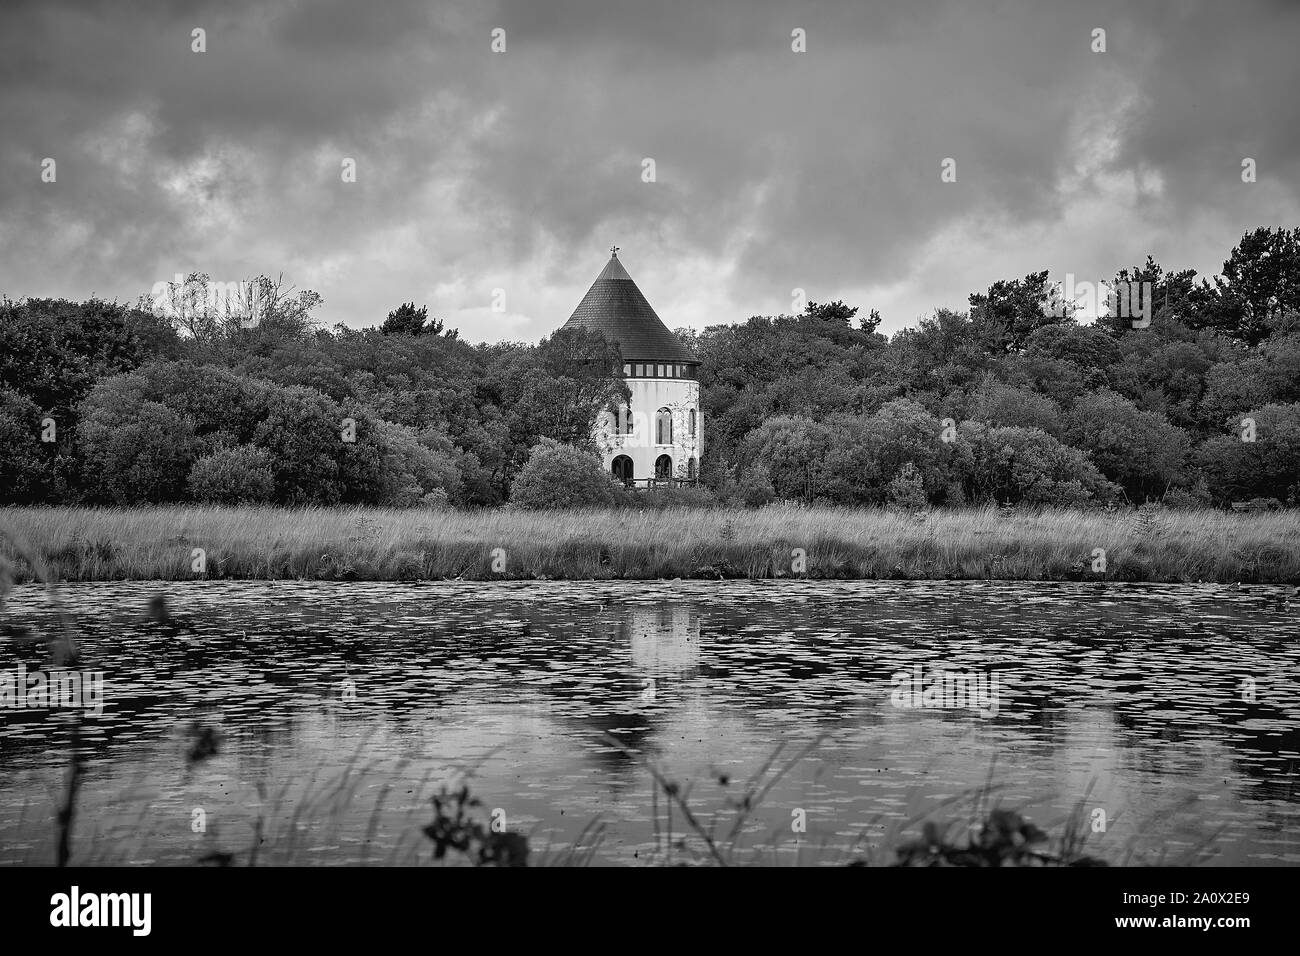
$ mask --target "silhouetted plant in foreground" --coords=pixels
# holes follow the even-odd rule
[[[724,810],[711,814],[706,827],[704,815],[689,804],[690,786],[682,785],[645,757],[628,748],[613,736],[606,734],[602,739],[642,765],[651,775],[655,783],[651,807],[656,845],[649,862],[668,866],[674,862],[673,853],[678,852],[678,863],[702,862],[725,866],[736,864],[736,855],[741,849],[740,838],[747,824],[772,789],[801,761],[825,740],[825,735],[818,736],[778,768],[777,763],[787,744],[780,743],[763,764],[744,784],[742,793],[724,798]],[[674,840],[674,807],[684,824],[684,831]],[[719,785],[727,789],[731,783],[730,775],[720,772],[715,775]],[[724,813],[731,816],[730,826],[719,832],[718,826]],[[664,797],[664,813],[661,821],[657,797],[661,790]],[[687,839],[692,836],[699,840],[705,852],[701,853]]]
[[[868,846],[863,835],[849,847],[800,842],[794,862],[805,863],[804,850],[814,850],[812,863],[854,866],[933,867],[1090,867],[1111,865],[1101,857],[1083,853],[1088,834],[1090,785],[1052,836],[1020,811],[987,803],[1001,787],[992,783],[995,769],[991,765],[987,783],[952,797],[910,818],[893,823]],[[708,810],[691,804],[692,783],[675,780],[651,761],[607,734],[601,738],[647,769],[654,783],[650,797],[655,847],[637,854],[638,862],[653,866],[762,864],[762,853],[780,848],[772,838],[766,846],[748,846],[744,837],[755,832],[755,818],[772,790],[827,738],[818,737],[781,762],[788,745],[781,742],[755,772],[743,781],[718,771],[713,779],[725,792],[720,809]],[[527,834],[508,831],[493,810],[487,823],[481,817],[485,804],[463,783],[451,790],[445,784],[430,798],[434,817],[420,832],[433,844],[432,861],[482,866],[557,866],[587,866],[594,861],[605,836],[605,824],[596,819],[587,823],[568,847],[536,857]],[[968,802],[972,809],[966,822],[928,819],[941,809]],[[1177,861],[1160,860],[1186,866],[1205,860],[1207,848],[1219,837],[1217,831]],[[229,867],[239,856],[216,849],[197,859],[197,863]],[[259,816],[247,865],[256,865],[263,838],[263,819]],[[903,840],[904,831],[920,823],[920,836]],[[370,821],[370,837],[377,822],[378,806]],[[1132,845],[1120,865],[1130,863]],[[259,783],[259,798],[267,794]]]
[[[448,850],[454,850],[466,857],[476,866],[526,867],[529,853],[528,838],[521,834],[496,830],[471,816],[470,812],[482,806],[481,800],[470,796],[468,786],[462,785],[460,789],[449,793],[445,787],[432,797],[435,819],[421,830],[434,844],[433,858],[437,860],[445,860]]]
[[[1049,835],[1016,811],[1005,809],[991,810],[980,828],[962,844],[947,838],[947,829],[932,821],[924,824],[921,838],[904,844],[896,849],[897,861],[894,865],[907,867],[922,866],[990,867],[1050,865],[1059,866],[1106,866],[1105,861],[1080,854],[1068,856],[1046,852]]]
[[[987,784],[960,797],[973,799],[973,816],[965,842],[948,839],[949,827],[930,821],[923,822],[921,838],[896,845],[894,866],[944,866],[967,867],[1026,866],[1108,866],[1105,861],[1082,852],[1087,833],[1085,809],[1092,785],[1069,814],[1056,841],[1016,810],[985,806],[985,801],[995,790],[991,765]],[[716,833],[719,814],[713,814],[708,826],[703,825],[706,815],[688,805],[689,789],[668,777],[655,765],[607,735],[603,738],[646,767],[657,783],[651,799],[657,849],[650,862],[669,866],[676,850],[679,862],[711,863],[724,866],[736,864],[745,827],[772,789],[827,738],[820,735],[780,766],[776,764],[786,745],[780,743],[760,768],[745,782],[742,794],[724,799],[724,813],[734,814],[731,826],[721,836]],[[870,854],[856,857],[857,844],[849,849],[848,866],[870,866],[875,862]],[[675,806],[686,826],[679,838],[673,839],[672,818]],[[666,799],[664,819],[661,825],[656,794],[661,791]],[[728,774],[718,773],[717,782],[726,789],[731,782]],[[692,851],[691,834],[702,843],[706,852]],[[916,817],[903,826],[920,821]]]
[[[44,581],[48,598],[56,612],[57,632],[44,639],[50,654],[50,662],[56,671],[76,670],[81,662],[80,650],[69,618],[59,598],[58,580],[33,548],[24,541],[10,537],[11,546],[15,553],[27,561],[38,580]],[[69,764],[63,800],[57,812],[56,864],[61,867],[68,865],[71,855],[71,842],[75,819],[77,802],[85,769],[86,757],[82,744],[82,711],[73,707],[70,712],[69,751]],[[0,611],[12,583],[12,575],[7,561],[0,568]],[[41,640],[26,628],[14,628],[9,636],[26,643]]]

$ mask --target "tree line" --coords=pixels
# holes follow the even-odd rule
[[[677,332],[699,357],[704,430],[703,490],[659,496],[673,502],[790,500],[913,507],[990,502],[1075,505],[1161,500],[1170,505],[1222,505],[1252,499],[1295,505],[1300,489],[1300,230],[1261,228],[1244,236],[1213,279],[1165,269],[1153,259],[1116,273],[1116,282],[1148,284],[1149,324],[1114,315],[1081,323],[1043,271],[992,284],[962,311],[942,310],[889,338],[878,332],[880,316],[839,302],[809,303],[803,312]],[[0,500],[6,503],[272,502],[286,505],[364,503],[396,506],[614,504],[629,500],[603,473],[589,437],[598,414],[627,399],[618,347],[586,332],[560,330],[538,343],[469,344],[413,303],[403,303],[373,328],[320,327],[313,317],[321,298],[260,276],[246,301],[215,303],[199,294],[208,277],[192,274],[160,297],[131,304],[34,298],[0,301]]]

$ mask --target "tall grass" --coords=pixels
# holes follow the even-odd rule
[[[0,509],[0,550],[16,565],[18,580],[34,579],[32,564],[8,544],[15,539],[33,542],[44,561],[68,581],[143,579],[188,580],[198,578],[368,580],[470,579],[763,578],[773,577],[1255,582],[1300,583],[1300,511],[1249,513],[1162,510],[1140,520],[1131,512],[969,509],[913,514],[882,510],[777,505],[755,510],[712,509],[529,511],[510,510],[454,511],[381,509],[360,507],[310,508],[164,506],[139,509],[65,507]],[[197,548],[202,550],[203,571],[194,570]]]
[[[59,596],[57,575],[23,537],[13,535],[11,529],[0,527],[4,547],[7,552],[20,558],[34,578],[45,583],[50,603],[55,607],[57,624],[55,633],[47,635],[33,635],[26,631],[0,630],[0,639],[13,639],[17,644],[46,643],[50,665],[56,669],[76,669],[81,661],[80,651],[69,615],[65,611]],[[74,707],[66,717],[71,723],[69,730],[69,764],[62,802],[57,810],[56,864],[61,867],[67,866],[70,860],[78,797],[86,764],[86,755],[82,747],[83,713]],[[0,557],[0,620],[14,577],[10,564]]]

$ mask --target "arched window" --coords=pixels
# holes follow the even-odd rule
[[[672,458],[667,455],[661,455],[656,459],[655,466],[655,479],[660,480],[671,479],[673,474]]]
[[[666,406],[656,412],[656,443],[662,445],[669,445],[673,444],[672,427],[672,413]]]
[[[696,459],[692,458],[688,460],[687,476],[689,480],[694,481],[697,477],[697,463]]]
[[[690,438],[697,438],[697,412],[693,407],[689,412]]]
[[[617,433],[622,434],[631,434],[633,431],[633,418],[630,406],[624,406],[620,405],[618,410]]]
[[[631,485],[633,482],[633,461],[627,456],[621,455],[614,458],[610,468],[614,478],[626,485]]]

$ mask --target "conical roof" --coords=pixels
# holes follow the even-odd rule
[[[624,268],[614,252],[611,258],[562,328],[581,328],[602,334],[606,339],[618,342],[625,361],[698,363],[698,359],[660,319]]]

